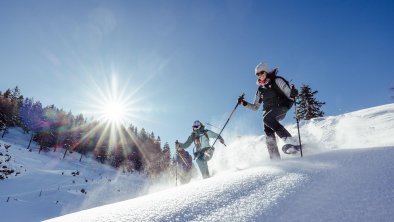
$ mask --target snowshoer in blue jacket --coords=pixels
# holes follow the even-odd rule
[[[224,144],[224,140],[220,135],[210,130],[206,129],[204,125],[198,120],[195,120],[192,127],[193,131],[185,143],[181,143],[176,140],[176,148],[177,150],[181,149],[185,149],[189,147],[194,142],[195,146],[194,154],[197,164],[204,179],[210,177],[208,166],[207,162],[212,158],[214,152],[214,148],[209,143],[210,138],[216,139],[217,137],[221,143]]]
[[[286,149],[290,146],[281,147],[284,153],[289,154],[297,152],[296,148],[298,148],[297,141],[279,122],[279,121],[284,119],[286,114],[293,104],[294,98],[298,95],[298,91],[293,86],[291,89],[289,83],[282,77],[276,75],[278,70],[276,69],[270,71],[266,64],[260,63],[255,67],[255,74],[257,77],[257,83],[259,86],[256,92],[255,98],[253,103],[246,102],[241,96],[238,100],[238,103],[254,111],[258,110],[261,104],[263,103],[263,123],[266,136],[266,143],[270,158],[271,159],[281,159],[276,140],[275,133],[282,139],[284,140],[285,144],[291,144],[290,149]]]

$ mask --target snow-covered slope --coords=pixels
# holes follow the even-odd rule
[[[309,121],[300,121],[300,131],[305,155],[308,156],[337,149],[366,148],[394,146],[394,104],[379,106],[340,115],[314,119]],[[233,133],[229,132],[224,138],[237,138],[236,140],[231,142],[227,149],[217,149],[213,158],[210,164],[211,169],[215,171],[221,171],[229,169],[247,168],[269,162],[269,157],[265,147],[265,139],[263,135],[259,136],[245,136],[238,138],[235,136],[241,133]],[[297,135],[297,126],[294,124],[286,127],[292,135]],[[283,159],[295,158],[281,153]],[[278,139],[279,148],[283,145],[282,141]]]
[[[23,170],[28,170],[19,175],[0,182],[0,203],[1,219],[7,221],[36,221],[62,215],[69,212],[82,211],[55,218],[49,221],[391,221],[394,216],[394,164],[394,103],[332,117],[319,118],[309,121],[301,122],[301,133],[304,144],[304,158],[282,154],[282,161],[269,161],[263,136],[253,136],[231,137],[228,129],[226,138],[236,138],[224,149],[218,148],[209,164],[210,170],[214,173],[214,177],[204,180],[197,178],[188,184],[175,187],[175,182],[147,186],[147,180],[141,176],[119,174],[92,161],[78,162],[79,157],[76,153],[66,157],[67,161],[61,159],[63,152],[40,154],[25,149],[28,139],[18,132],[13,132],[0,142],[12,144],[10,151],[15,158],[15,166],[23,165]],[[297,131],[295,125],[286,126],[295,136]],[[87,210],[82,209],[101,205],[105,203],[115,203]],[[70,174],[78,168],[81,174],[75,177]],[[153,193],[148,191],[158,187],[161,191]],[[87,190],[86,194],[81,192],[82,187]]]
[[[281,161],[274,162],[268,161],[265,152],[258,150],[263,147],[261,137],[245,137],[233,142],[226,152],[216,152],[216,159],[212,160],[211,169],[217,173],[214,177],[141,197],[56,218],[49,221],[358,221],[391,221],[394,217],[394,166],[394,104],[384,105],[334,117],[321,118],[302,123],[301,131],[305,144],[305,157],[301,159],[297,156],[287,156]],[[291,126],[294,133],[296,126]]]
[[[32,152],[26,149],[29,142],[29,135],[23,133],[21,129],[10,129],[10,133],[0,140],[0,153],[11,156],[8,166],[21,174],[16,175],[10,175],[8,179],[0,180],[0,221],[39,221],[72,212],[132,198],[148,192],[145,178],[135,174],[120,173],[109,167],[98,163],[88,158],[84,158],[79,162],[80,155],[76,153],[69,154],[63,159],[64,149],[59,149],[55,152],[42,152],[38,155],[38,148],[34,143],[32,146]],[[8,153],[3,144],[11,144]],[[0,163],[3,156],[0,155]]]
[[[393,186],[394,182],[393,164],[394,148],[375,148],[369,149],[339,150],[324,154],[320,154],[299,159],[287,160],[235,172],[222,174],[207,180],[200,181],[161,192],[126,201],[76,213],[55,219],[50,221],[218,221],[383,221],[392,221],[394,202]]]

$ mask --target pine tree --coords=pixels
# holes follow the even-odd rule
[[[134,132],[135,128],[133,124],[130,124],[129,128],[129,132],[133,134],[134,134],[135,130]]]
[[[169,142],[166,142],[163,147],[162,156],[162,170],[166,170],[170,165],[171,159],[171,152],[170,147],[168,143]]]
[[[23,95],[22,97],[21,92],[18,86],[16,86],[11,92],[11,99],[16,100],[23,100]]]
[[[321,106],[325,104],[325,102],[321,102],[315,99],[315,94],[319,93],[317,92],[319,91],[312,91],[312,89],[307,84],[303,84],[301,88],[300,87],[300,92],[299,96],[297,100],[297,106],[298,118],[301,119],[308,120],[316,117],[320,117],[324,116],[324,112],[321,110]]]
[[[3,133],[1,137],[4,137],[5,133],[6,133],[8,128],[11,127],[15,126],[17,122],[17,118],[19,117],[17,100],[11,100],[11,94],[12,96],[11,90],[8,89],[0,98],[0,130],[3,130]]]
[[[30,114],[32,108],[33,102],[33,100],[28,98],[26,98],[23,102],[21,107],[20,108],[19,112],[21,120],[22,120],[22,128],[23,128],[25,133],[28,133],[30,128],[31,123]]]
[[[143,142],[144,142],[149,138],[147,133],[145,129],[143,127],[140,131],[139,137],[142,141]]]
[[[168,153],[169,155],[170,157],[171,155],[170,147],[168,143],[169,142],[166,142],[163,147],[163,153]]]
[[[149,135],[149,139],[154,140],[155,140],[155,137],[154,132],[151,132]]]
[[[11,90],[9,89],[7,89],[3,95],[4,98],[10,98],[12,94]]]

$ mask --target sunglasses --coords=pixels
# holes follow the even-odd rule
[[[266,71],[262,71],[258,73],[256,73],[256,76],[261,76],[259,75],[267,74],[267,72]]]
[[[197,130],[200,129],[201,125],[194,125],[192,126],[193,130]]]

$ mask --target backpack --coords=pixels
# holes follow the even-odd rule
[[[178,164],[179,163],[183,170],[188,171],[192,168],[192,158],[190,154],[185,150],[181,151],[183,152],[177,152],[176,160]]]
[[[272,85],[275,92],[279,94],[281,98],[284,105],[289,109],[293,106],[294,102],[293,100],[289,99],[279,87],[276,83],[275,80],[278,78],[282,79],[291,90],[291,87],[289,83],[284,77],[278,76],[277,77],[278,69],[276,68],[271,72],[269,74],[272,81]]]
[[[192,165],[193,163],[192,162],[193,160],[191,155],[187,152],[186,151],[185,157],[187,164],[185,168],[188,172],[189,171],[192,169]]]

